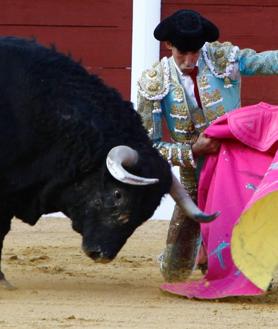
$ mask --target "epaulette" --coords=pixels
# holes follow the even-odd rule
[[[169,66],[167,57],[163,57],[161,61],[154,64],[151,69],[145,70],[142,75],[138,82],[138,92],[148,100],[162,100],[169,91],[169,86],[170,82],[169,75]]]
[[[233,67],[237,60],[237,56],[239,51],[239,47],[235,46],[229,42],[225,42],[221,43],[218,41],[210,43],[206,43],[202,49],[204,59],[211,72],[218,78],[226,79],[226,87],[230,86],[229,80],[233,71]]]

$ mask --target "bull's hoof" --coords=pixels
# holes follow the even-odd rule
[[[16,288],[7,281],[3,273],[0,270],[0,288],[2,288],[10,290],[15,290]]]
[[[6,279],[2,279],[1,281],[0,279],[0,287],[1,287],[8,290],[13,290],[17,289],[16,287],[9,283]]]

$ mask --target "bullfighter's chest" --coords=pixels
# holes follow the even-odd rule
[[[236,84],[230,86],[229,90],[225,90],[225,80],[215,78],[211,71],[202,58],[199,59],[199,72],[197,77],[197,81],[202,107],[202,108],[194,106],[180,80],[173,63],[173,59],[169,59],[170,75],[170,85],[169,92],[161,103],[162,111],[172,138],[179,142],[190,142],[197,135],[205,129],[208,125],[226,112],[230,111],[234,105],[228,101],[230,98],[237,99],[239,98],[239,91]]]

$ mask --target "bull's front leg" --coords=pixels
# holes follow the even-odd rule
[[[8,232],[9,232],[11,224],[11,219],[6,219],[0,218],[0,286],[1,286],[7,289],[14,289],[14,287],[7,281],[3,272],[2,271],[1,267],[3,243],[5,237]]]

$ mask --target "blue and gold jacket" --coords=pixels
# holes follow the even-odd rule
[[[138,82],[138,111],[141,115],[145,126],[155,146],[166,160],[173,165],[186,169],[181,171],[181,178],[187,175],[192,176],[192,171],[195,166],[195,162],[191,150],[191,146],[196,140],[199,134],[214,120],[225,113],[240,107],[241,76],[265,75],[278,74],[278,51],[267,51],[259,53],[251,49],[240,49],[229,42],[222,43],[218,42],[206,43],[201,50],[198,62],[198,71],[197,82],[202,105],[202,109],[192,105],[181,83],[175,66],[173,57],[164,57],[150,69],[144,71]],[[171,142],[163,141],[162,124],[164,118],[171,137]]]

